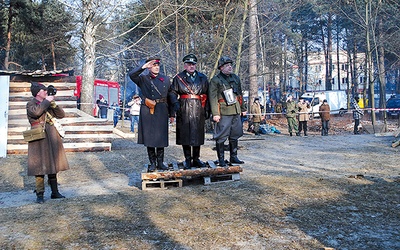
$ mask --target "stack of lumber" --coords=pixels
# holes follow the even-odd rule
[[[45,86],[52,85],[57,89],[56,99],[56,103],[63,108],[66,114],[65,118],[59,120],[66,132],[66,136],[63,140],[65,149],[68,152],[97,151],[111,151],[111,140],[116,137],[113,133],[113,122],[105,119],[95,118],[81,111],[76,108],[76,98],[73,93],[76,87],[75,77],[67,77],[61,78],[56,81],[51,81],[47,82],[41,81]],[[28,145],[23,139],[22,132],[30,127],[26,113],[26,104],[32,97],[30,90],[31,83],[28,81],[14,81],[10,80],[8,124],[7,149],[7,154],[26,154]],[[50,79],[57,79],[55,78],[47,77]]]

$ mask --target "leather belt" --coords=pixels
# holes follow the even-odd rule
[[[179,96],[181,97],[179,98],[184,99],[201,99],[200,95],[186,94],[184,94]]]
[[[167,98],[161,98],[159,99],[158,99],[153,100],[157,103],[163,103],[167,102]]]

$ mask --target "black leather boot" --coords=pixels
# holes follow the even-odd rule
[[[154,172],[156,169],[156,162],[157,158],[156,155],[155,148],[151,147],[147,147],[148,157],[150,162],[150,166],[148,167],[148,171],[150,172]]]
[[[191,161],[192,157],[191,159],[191,147],[188,145],[182,145],[185,159],[184,165],[184,169],[191,169],[192,164]]]
[[[230,158],[230,163],[233,164],[242,164],[245,162],[240,160],[239,160],[237,156],[238,146],[238,140],[229,140]]]
[[[199,159],[200,155],[200,146],[193,146],[193,166],[196,167],[201,168],[205,168],[206,166],[206,164]]]
[[[168,167],[164,165],[163,160],[164,162],[164,148],[157,148],[157,168],[160,170],[168,170]]]
[[[224,167],[228,166],[227,165],[224,158],[224,142],[220,143],[217,142],[216,144],[216,148],[218,159],[219,166]]]
[[[51,195],[51,199],[55,199],[64,198],[66,197],[64,196],[63,195],[59,193],[58,188],[57,178],[56,177],[54,178],[49,178],[49,181],[52,192]]]

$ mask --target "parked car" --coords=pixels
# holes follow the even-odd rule
[[[397,97],[392,97],[388,100],[386,104],[386,108],[389,109],[387,112],[389,118],[390,117],[395,118],[397,117],[398,119],[400,112],[400,96],[395,96]],[[398,109],[396,110],[390,110],[391,109]]]

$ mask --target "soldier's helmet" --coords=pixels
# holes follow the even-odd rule
[[[224,65],[229,63],[233,63],[232,59],[230,57],[226,56],[223,56],[219,59],[218,64],[218,68],[219,68]]]

